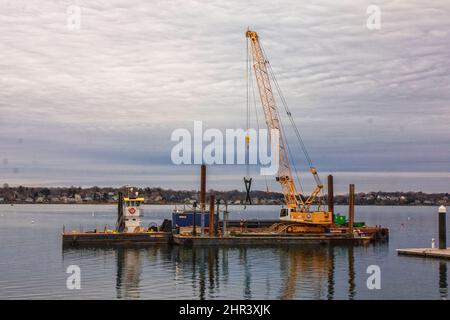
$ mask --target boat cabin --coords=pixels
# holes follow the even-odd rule
[[[140,230],[141,224],[141,211],[140,207],[144,202],[144,198],[130,197],[125,197],[123,203],[124,209],[123,211],[125,228],[126,232],[135,232]]]

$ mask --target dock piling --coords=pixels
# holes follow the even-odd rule
[[[348,213],[349,217],[348,226],[348,232],[349,234],[353,234],[354,216],[355,195],[355,186],[354,184],[350,184],[349,187],[349,209]]]
[[[123,193],[119,191],[118,194],[118,210],[117,227],[117,231],[122,232],[124,232],[123,231],[125,227],[124,215],[123,208]]]
[[[195,200],[193,203],[193,230],[192,232],[193,236],[196,236],[196,213],[197,203]]]
[[[204,234],[205,220],[204,216],[206,205],[206,165],[202,164],[201,167],[201,175],[200,196],[200,205],[201,223],[200,230],[202,236]]]
[[[223,236],[228,236],[228,203],[225,199],[225,210],[223,212]]]
[[[206,165],[202,164],[201,167],[201,176],[200,195],[200,208],[203,213],[205,210],[206,192]]]
[[[218,236],[219,234],[219,230],[220,214],[220,200],[218,199],[216,199],[216,203],[217,207],[216,208],[216,213],[215,230],[215,235]]]
[[[215,195],[211,194],[210,196],[209,215],[209,235],[210,237],[214,236],[215,231],[213,230],[215,229],[214,222],[214,213],[215,199]]]
[[[439,249],[447,249],[446,236],[446,209],[442,204],[439,208],[438,212],[439,218]]]
[[[328,175],[328,184],[327,182],[328,189],[328,193],[327,197],[328,203],[328,211],[331,212],[332,216],[332,220],[334,223],[334,194],[333,177],[332,175]]]

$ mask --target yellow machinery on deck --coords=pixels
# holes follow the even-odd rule
[[[293,120],[292,116],[283,97],[281,96],[287,114],[294,128],[302,148],[309,163],[309,169],[314,178],[316,184],[315,188],[305,200],[297,190],[290,166],[283,129],[280,122],[279,115],[270,79],[271,76],[278,91],[281,94],[278,84],[260,43],[257,32],[247,30],[246,35],[250,43],[251,51],[251,62],[253,67],[253,71],[258,89],[265,121],[267,128],[272,135],[273,130],[278,131],[279,137],[278,145],[279,147],[279,165],[276,180],[280,183],[285,202],[285,207],[281,209],[280,214],[281,223],[274,225],[273,229],[282,232],[323,232],[326,228],[332,224],[332,212],[321,210],[321,205],[319,205],[317,210],[311,208],[322,193],[323,185],[318,175],[317,171],[307,153],[302,140]]]

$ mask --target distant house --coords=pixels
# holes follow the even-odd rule
[[[51,202],[60,202],[60,199],[57,197],[52,197],[51,200]]]
[[[29,203],[33,203],[34,201],[31,197],[27,197],[25,200],[25,202]]]
[[[83,202],[82,198],[80,194],[75,194],[74,197],[74,201],[77,203],[81,203]]]
[[[35,202],[38,203],[43,203],[44,201],[44,197],[41,196],[37,198]]]
[[[5,202],[5,199],[2,197],[0,197],[0,203]]]

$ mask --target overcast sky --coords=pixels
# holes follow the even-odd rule
[[[402,0],[392,1],[340,0],[245,1],[67,0],[0,0],[0,182],[12,185],[133,185],[169,187],[179,189],[198,188],[198,168],[191,166],[176,166],[171,163],[170,152],[175,143],[170,141],[172,130],[179,128],[193,129],[193,120],[201,120],[206,128],[246,128],[246,30],[248,26],[258,32],[313,161],[324,180],[329,172],[335,173],[339,192],[349,183],[354,182],[358,191],[381,190],[413,190],[450,192],[450,0]],[[246,169],[241,166],[219,166],[210,169],[209,187],[219,189],[243,188],[242,179]],[[381,30],[369,30],[366,26],[367,6],[377,4],[381,10]],[[67,7],[77,4],[81,9],[81,29],[69,29]],[[253,167],[257,189],[265,189],[264,181]],[[298,168],[305,169],[304,158],[297,152],[295,158]],[[312,190],[312,181],[303,174],[305,190]],[[270,189],[277,188],[269,178]]]

